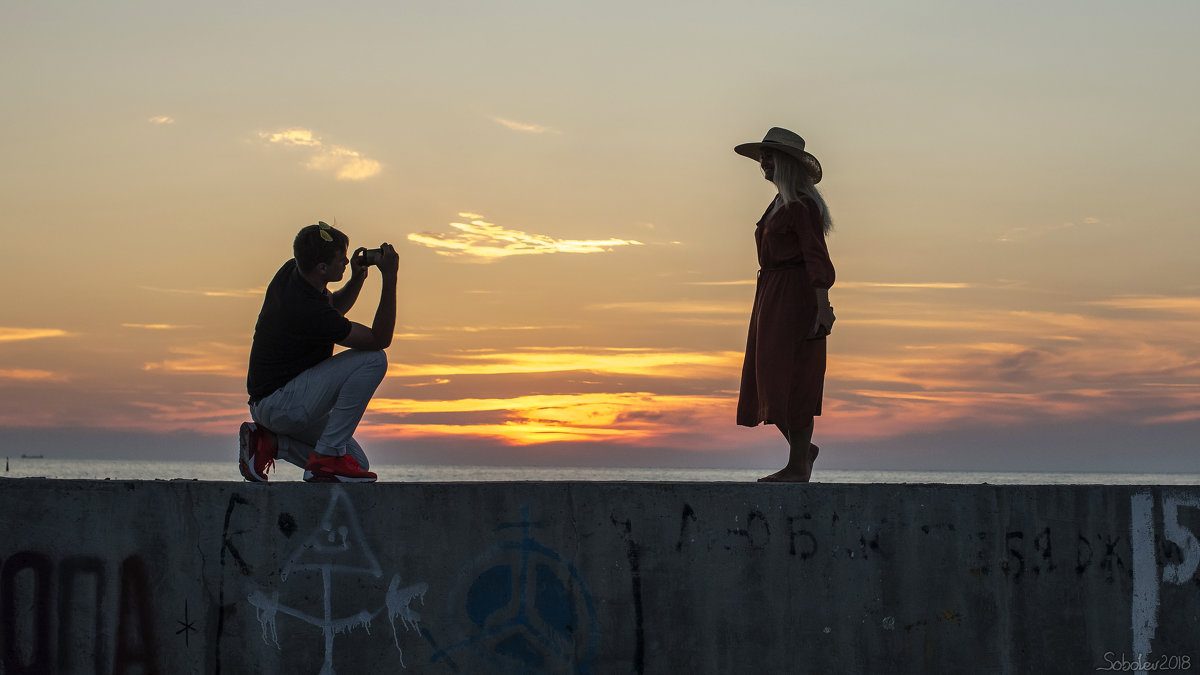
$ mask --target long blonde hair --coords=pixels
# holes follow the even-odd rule
[[[805,198],[811,199],[818,207],[822,221],[823,232],[827,234],[832,230],[833,226],[829,210],[823,197],[799,161],[786,153],[780,152],[773,152],[774,172],[773,181],[784,204],[800,201]]]

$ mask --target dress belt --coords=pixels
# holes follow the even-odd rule
[[[802,263],[792,263],[774,267],[766,267],[758,269],[758,277],[764,272],[770,272],[804,268],[806,264]]]

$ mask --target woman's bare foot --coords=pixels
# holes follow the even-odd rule
[[[802,472],[787,468],[758,479],[757,482],[809,482]]]
[[[761,478],[756,482],[800,482],[805,483],[810,482],[813,465],[819,453],[819,448],[814,444],[810,444],[808,456],[805,465],[802,469],[798,469],[794,468],[790,465],[777,472]]]

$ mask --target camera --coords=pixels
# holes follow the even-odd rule
[[[377,248],[373,249],[364,250],[361,255],[362,264],[365,266],[369,266],[378,265],[382,258],[382,253],[381,249]]]

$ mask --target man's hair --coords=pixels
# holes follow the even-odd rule
[[[331,263],[334,257],[347,249],[349,242],[347,235],[321,221],[317,224],[309,225],[301,229],[296,236],[293,245],[294,256],[299,270],[303,273],[307,273],[315,268],[319,263]]]

